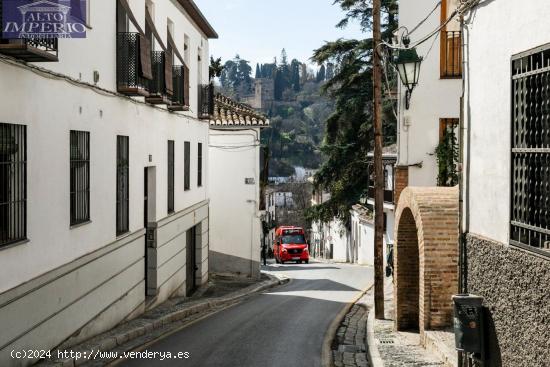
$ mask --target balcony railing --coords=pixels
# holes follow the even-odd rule
[[[168,108],[173,111],[183,111],[188,110],[188,106],[185,106],[184,85],[184,66],[173,66],[173,93],[171,101],[172,103]]]
[[[394,195],[393,190],[389,190],[385,189],[384,192],[384,202],[389,203],[393,203],[394,201]],[[368,193],[368,198],[374,200],[375,196],[375,189],[373,186],[369,186]]]
[[[140,69],[140,33],[120,32],[117,35],[117,89],[120,93],[131,96],[148,96],[148,80],[141,76]]]
[[[166,53],[163,51],[152,51],[151,55],[152,67],[152,71],[153,79],[149,81],[149,86],[148,90],[150,94],[146,99],[147,103],[158,104],[171,104],[171,96],[168,95],[166,87],[165,70],[165,61]]]
[[[198,92],[198,117],[201,119],[209,119],[214,113],[214,88],[212,84],[208,84],[206,85],[199,85]]]
[[[441,34],[441,78],[460,78],[462,75],[462,36],[460,31],[442,31]]]
[[[0,39],[0,53],[6,55],[28,62],[54,62],[58,61],[58,38],[32,38],[10,39]]]
[[[39,38],[33,39],[29,38],[9,39],[2,39],[2,31],[0,28],[0,53],[6,55],[28,62],[37,62],[58,61],[58,42],[57,38]],[[3,10],[3,2],[0,0],[0,25],[2,24]]]

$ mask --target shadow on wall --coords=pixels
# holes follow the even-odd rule
[[[483,315],[485,322],[485,341],[486,357],[487,359],[485,363],[478,362],[474,363],[475,366],[484,367],[502,367],[501,352],[495,325],[494,320],[492,316],[491,310],[487,307],[483,307]]]

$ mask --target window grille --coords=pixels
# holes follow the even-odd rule
[[[511,187],[510,240],[512,244],[550,257],[550,111],[549,107],[550,93],[550,44],[512,57],[512,102],[511,157]]]
[[[27,224],[26,213],[27,187],[26,189],[27,171],[26,132],[26,126],[12,124],[0,123],[0,246],[3,246],[18,242],[26,239],[26,228]]]
[[[202,186],[202,164],[203,160],[202,153],[202,143],[198,143],[198,161],[197,180],[197,186],[200,187]]]
[[[90,221],[90,145],[89,147],[90,137],[89,132],[72,130],[70,133],[70,224],[71,226]]]
[[[190,142],[185,141],[187,142],[184,142],[184,189],[185,191],[190,190]]]
[[[175,171],[174,162],[174,141],[169,139],[168,144],[168,201],[168,213],[170,214],[174,212],[174,169]]]
[[[116,232],[117,236],[125,233],[129,231],[129,137],[125,136],[117,136],[117,171],[116,194]]]

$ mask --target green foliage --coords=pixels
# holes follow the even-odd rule
[[[209,74],[210,81],[211,80],[217,77],[220,77],[222,73],[224,67],[221,64],[222,61],[221,57],[216,59],[214,59],[211,55],[210,59]]]
[[[373,98],[372,67],[373,46],[372,37],[359,40],[339,39],[325,44],[314,52],[312,59],[320,65],[332,63],[331,76],[323,86],[323,91],[335,101],[335,111],[326,119],[325,136],[321,149],[326,159],[315,177],[316,188],[330,192],[330,200],[308,209],[307,216],[309,220],[329,221],[335,217],[349,224],[349,208],[358,202],[366,194],[368,177],[367,153],[372,150],[374,137],[372,120]],[[365,33],[371,33],[372,23],[372,2],[368,0],[334,0],[346,13],[346,17],[336,26],[345,27],[351,21],[358,21]],[[396,10],[397,0],[382,0],[383,20],[383,38],[390,40],[392,33],[397,27]],[[395,142],[395,117],[392,111],[394,101],[384,101],[383,129],[386,144]]]
[[[316,77],[316,81],[319,83],[325,81],[326,77],[326,69],[324,64],[322,64],[318,72]]]
[[[454,186],[459,183],[459,179],[457,169],[459,155],[456,135],[454,125],[451,125],[449,128],[445,129],[443,137],[441,141],[438,145],[435,150],[436,159],[438,167],[438,173],[437,182],[438,186]]]
[[[223,88],[232,94],[241,95],[246,95],[252,91],[252,79],[251,77],[252,69],[249,64],[249,61],[240,58],[237,54],[234,59],[226,61],[221,72],[220,79]]]

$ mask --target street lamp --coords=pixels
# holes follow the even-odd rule
[[[418,56],[415,48],[407,49],[409,48],[399,50],[395,62],[401,81],[407,90],[405,96],[405,107],[408,111],[409,108],[411,95],[413,90],[418,83],[422,58]]]

